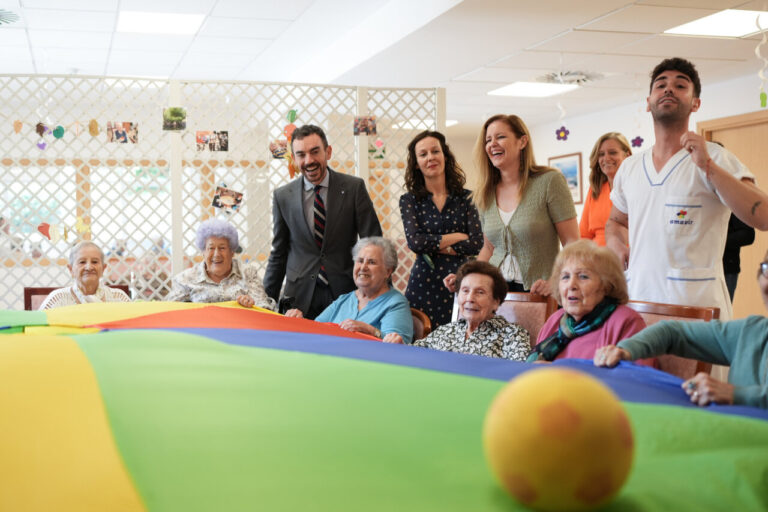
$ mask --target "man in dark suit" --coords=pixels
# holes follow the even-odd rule
[[[335,172],[327,166],[332,150],[322,129],[313,125],[305,125],[295,130],[292,135],[291,148],[295,164],[301,174],[299,178],[275,190],[273,200],[273,242],[264,279],[264,286],[268,295],[278,301],[282,284],[285,277],[284,297],[293,297],[292,306],[301,310],[305,318],[316,318],[337,296],[355,289],[352,273],[353,264],[351,250],[359,237],[381,236],[382,230],[363,179]]]

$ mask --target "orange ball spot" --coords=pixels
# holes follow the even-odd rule
[[[581,426],[581,416],[569,403],[564,400],[558,400],[542,406],[539,411],[539,422],[542,433],[550,437],[564,438],[574,436],[578,431]]]

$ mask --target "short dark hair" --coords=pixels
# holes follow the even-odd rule
[[[407,166],[406,170],[405,179],[407,190],[417,198],[420,199],[427,197],[428,193],[426,189],[424,177],[419,167],[415,147],[417,143],[426,138],[431,137],[438,140],[444,157],[445,165],[445,183],[448,193],[460,197],[465,193],[463,192],[466,181],[465,174],[447,144],[445,137],[441,132],[427,130],[420,133],[409,143],[408,148]]]
[[[471,274],[477,274],[486,275],[492,278],[493,284],[493,298],[499,301],[500,303],[504,301],[508,290],[507,284],[498,267],[484,261],[470,260],[461,266],[458,270],[456,276],[455,287],[457,291],[460,289],[463,278]]]
[[[651,73],[650,90],[652,90],[654,82],[658,76],[666,71],[678,71],[689,77],[694,87],[694,96],[699,99],[701,92],[701,84],[698,72],[696,69],[694,64],[686,59],[676,57],[674,58],[669,58],[664,60],[655,67]]]
[[[319,127],[315,125],[307,124],[299,127],[295,129],[291,137],[291,152],[293,155],[293,142],[296,140],[300,140],[306,137],[314,134],[319,136],[323,143],[324,148],[328,148],[328,143],[327,138],[323,130]]]

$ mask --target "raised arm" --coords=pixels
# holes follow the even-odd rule
[[[717,191],[722,200],[733,212],[740,219],[748,225],[762,231],[768,231],[768,195],[757,187],[751,179],[747,178],[739,179],[716,163],[709,155],[705,139],[700,135],[693,132],[686,132],[681,138],[681,144],[690,152],[692,160],[699,168],[705,172],[707,178]]]

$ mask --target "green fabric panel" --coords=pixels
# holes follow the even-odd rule
[[[14,327],[9,327],[0,329],[0,335],[15,334],[23,334],[24,332],[25,327],[23,326],[16,326]]]
[[[16,327],[48,325],[48,319],[45,311],[29,311],[7,310],[0,310],[0,327]],[[11,329],[0,329],[0,334],[6,334],[11,333]],[[20,332],[18,329],[12,332]]]
[[[482,450],[481,429],[486,409],[503,382],[329,356],[227,345],[202,337],[163,331],[126,331],[74,336],[95,368],[117,444],[149,511],[258,510],[513,510],[518,508],[495,483],[485,463]],[[768,422],[671,407],[625,404],[636,432],[637,451],[633,473],[618,499],[604,510],[768,510],[766,462],[768,458]]]

